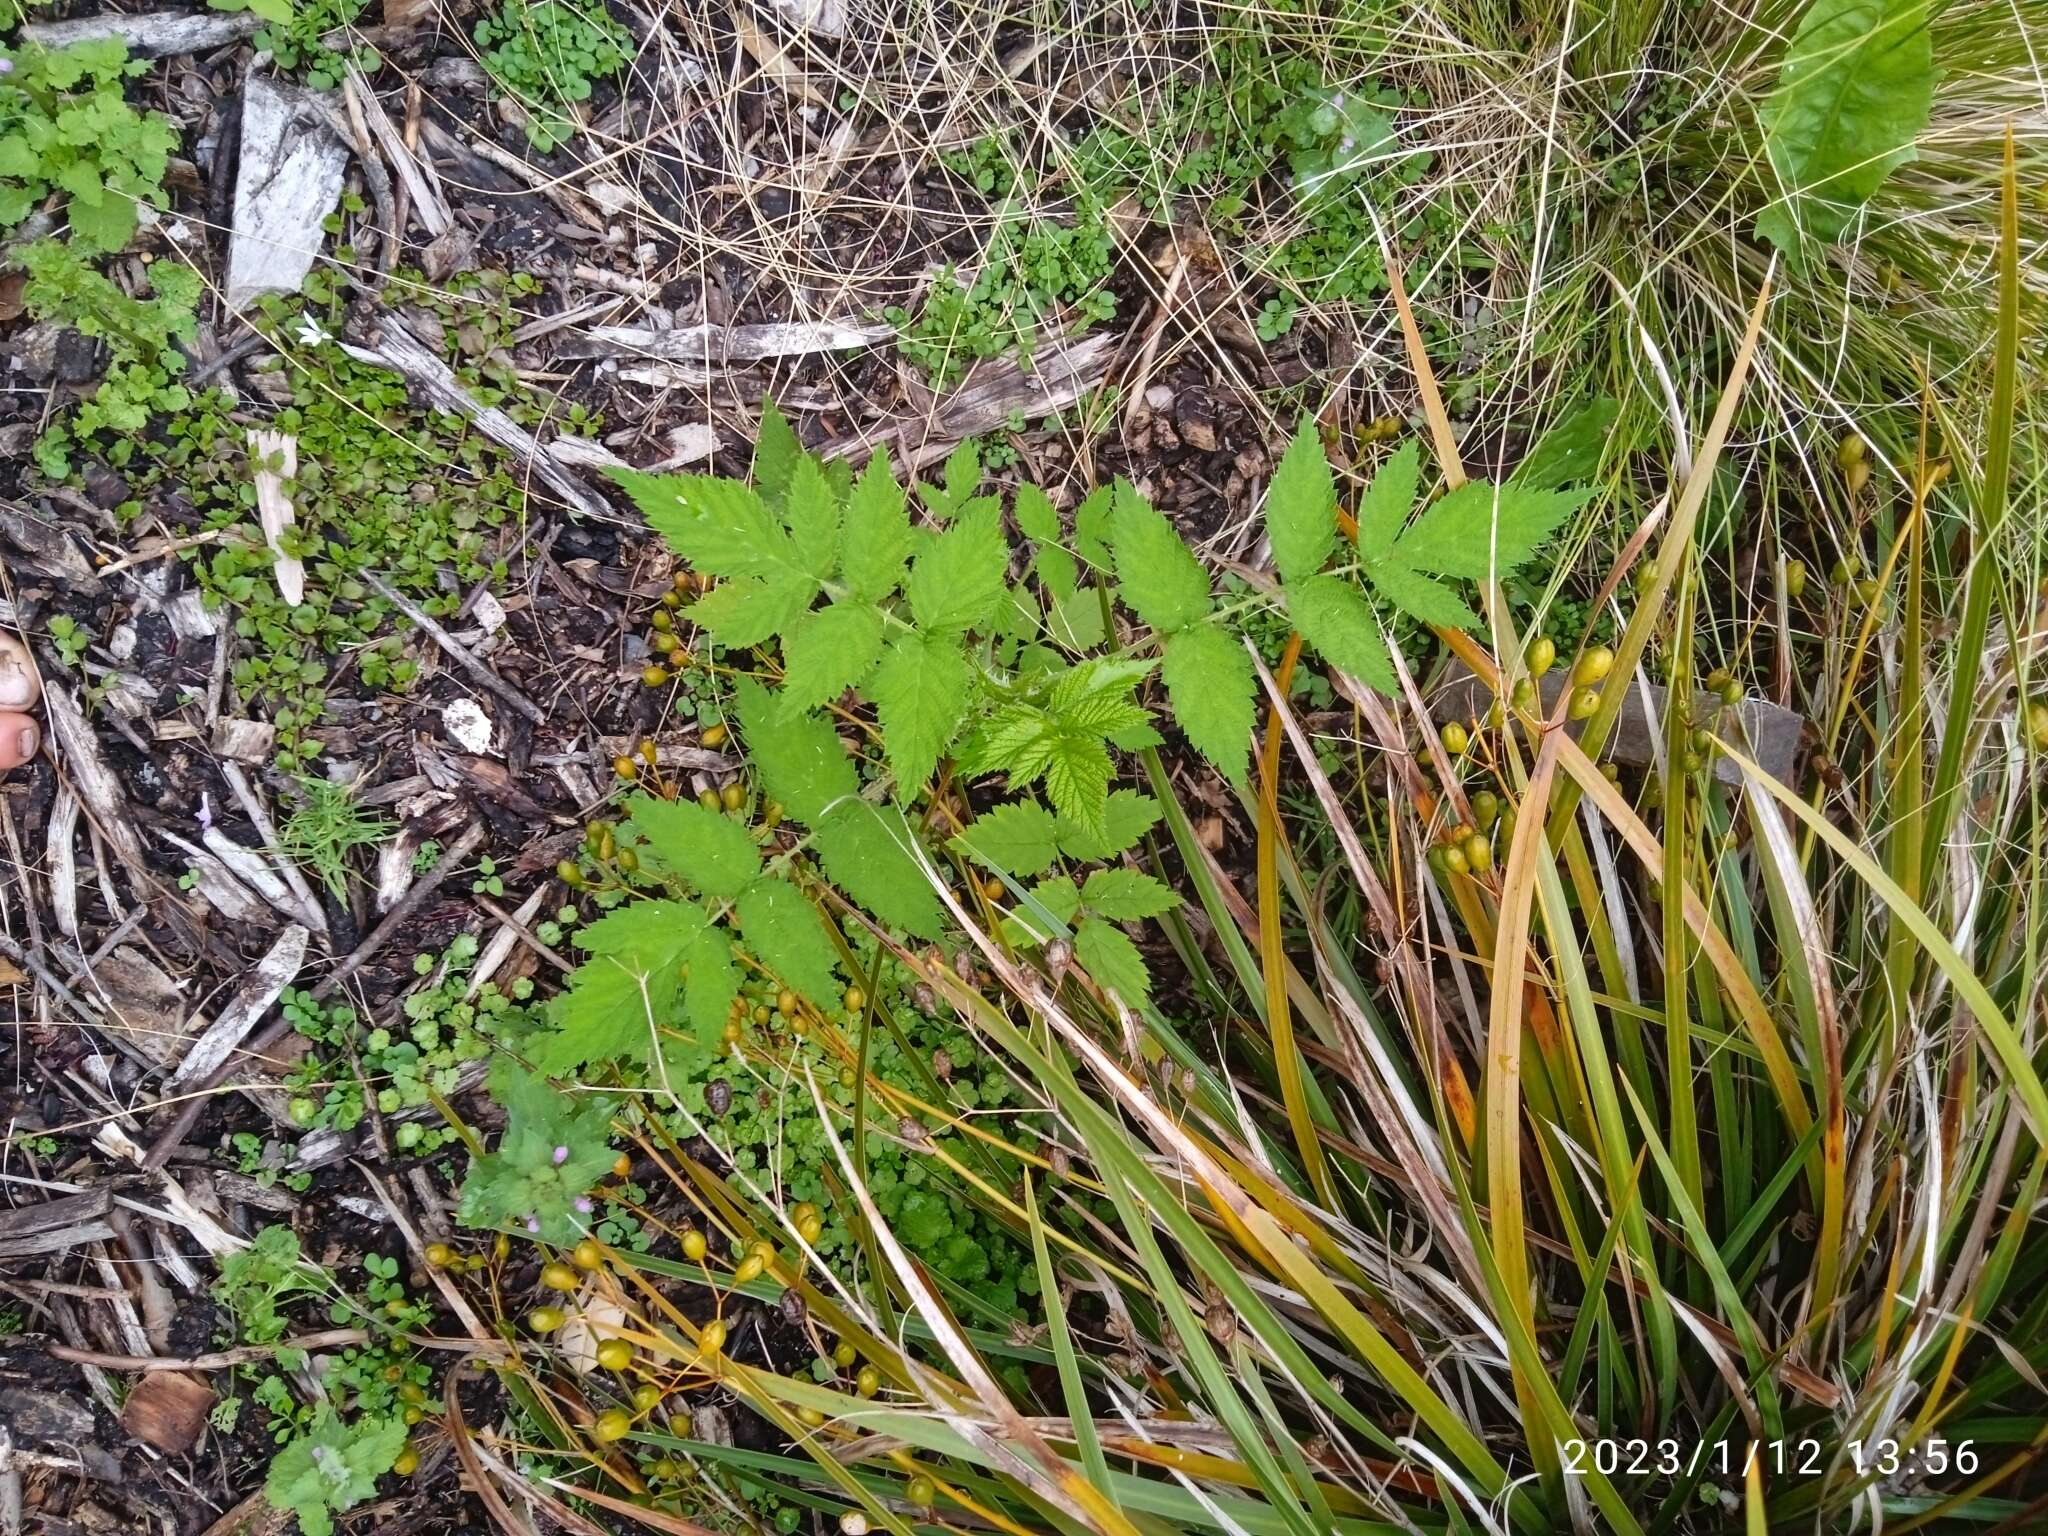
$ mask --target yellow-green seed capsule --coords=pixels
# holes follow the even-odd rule
[[[1490,828],[1500,815],[1500,800],[1494,792],[1484,790],[1476,792],[1469,798],[1476,826],[1482,829]]]
[[[557,1261],[546,1264],[541,1273],[541,1284],[547,1288],[563,1292],[571,1292],[577,1289],[581,1282],[579,1275],[570,1265]]]
[[[567,1318],[561,1308],[550,1306],[543,1306],[533,1309],[527,1316],[528,1327],[535,1333],[544,1334],[551,1333],[562,1327]]]
[[[622,1373],[630,1367],[634,1358],[634,1350],[629,1343],[621,1339],[607,1339],[599,1344],[595,1351],[596,1362],[603,1368],[614,1373]]]
[[[1442,850],[1445,866],[1450,873],[1463,875],[1469,872],[1470,862],[1462,846],[1450,846]]]
[[[1441,736],[1442,746],[1448,755],[1455,757],[1463,755],[1469,747],[1469,736],[1464,726],[1455,721],[1447,723],[1442,729]]]
[[[1529,642],[1525,651],[1525,657],[1530,673],[1539,678],[1548,672],[1555,662],[1556,648],[1554,641],[1546,635],[1538,635]]]
[[[685,1257],[693,1262],[702,1261],[708,1249],[708,1244],[704,1233],[695,1229],[691,1229],[682,1234],[681,1247]]]
[[[705,1323],[700,1330],[698,1343],[701,1354],[715,1355],[721,1352],[727,1337],[727,1327],[723,1319],[713,1318]]]
[[[1785,588],[1788,599],[1799,600],[1805,589],[1808,574],[1805,562],[1799,559],[1791,559],[1785,563]]]
[[[1492,869],[1493,857],[1491,844],[1485,836],[1475,833],[1463,841],[1461,847],[1470,872],[1476,874],[1483,874]]]
[[[861,1368],[856,1377],[855,1389],[857,1394],[864,1398],[874,1396],[879,1389],[881,1379],[879,1371],[874,1365],[866,1365]]]
[[[707,750],[716,750],[724,745],[729,734],[728,727],[723,722],[710,725],[704,728],[700,736],[700,745]]]
[[[1584,651],[1573,667],[1573,681],[1582,686],[1598,684],[1606,678],[1612,669],[1615,657],[1612,650],[1604,646],[1597,646]]]
[[[661,1389],[652,1382],[638,1384],[632,1391],[631,1400],[636,1411],[642,1414],[650,1413],[660,1405],[663,1395]]]
[[[618,1409],[609,1409],[598,1415],[593,1425],[592,1431],[593,1437],[602,1443],[610,1443],[621,1439],[631,1432],[632,1424],[631,1418],[625,1411]]]
[[[1574,691],[1569,708],[1570,717],[1575,720],[1589,719],[1600,707],[1602,695],[1599,689],[1591,687],[1583,687]]]
[[[664,685],[670,680],[670,673],[666,667],[657,663],[651,663],[642,669],[641,678],[646,687],[659,687]]]

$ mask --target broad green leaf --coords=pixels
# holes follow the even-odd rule
[[[804,617],[789,630],[782,643],[786,670],[782,692],[796,708],[809,708],[825,704],[861,682],[881,652],[882,616],[872,604],[844,599]]]
[[[966,713],[972,678],[968,662],[957,637],[919,632],[900,635],[888,645],[868,687],[881,724],[883,745],[901,797],[907,797],[923,786]]]
[[[1774,201],[1758,217],[1756,229],[1799,269],[1818,248],[1837,240],[1894,169],[1914,157],[1916,140],[1928,125],[1936,80],[1927,0],[1812,0],[1787,50],[1777,86],[1762,108],[1766,152],[1776,181]]]
[[[1510,477],[1512,484],[1534,490],[1554,490],[1589,479],[1597,472],[1619,413],[1619,403],[1605,395],[1588,398],[1552,425],[1542,436]]]
[[[1407,440],[1378,470],[1359,503],[1357,517],[1359,531],[1357,545],[1360,556],[1369,563],[1384,558],[1391,549],[1415,504],[1420,476],[1419,449],[1414,439]]]
[[[1165,516],[1146,503],[1132,488],[1119,481],[1112,520],[1112,537],[1120,596],[1144,623],[1163,635],[1182,630],[1205,616],[1211,609],[1209,576]]]
[[[1365,572],[1368,582],[1391,605],[1425,623],[1460,630],[1475,628],[1480,620],[1454,591],[1442,582],[1412,570],[1391,558],[1366,566]]]
[[[1285,588],[1290,617],[1297,630],[1328,661],[1384,694],[1393,696],[1397,686],[1387,654],[1387,643],[1372,609],[1358,589],[1349,580],[1331,575],[1315,575]]]
[[[837,568],[841,539],[841,510],[839,501],[818,462],[807,455],[798,461],[791,476],[782,511],[797,555],[807,573],[822,582],[831,578]]]
[[[612,469],[612,476],[628,493],[652,527],[687,563],[721,578],[767,578],[808,576],[783,525],[757,491],[741,482],[707,475],[652,475],[628,469]]]
[[[886,450],[878,449],[850,494],[846,512],[842,572],[850,597],[876,603],[893,591],[903,578],[913,541],[903,490],[893,476]]]
[[[1037,882],[1031,889],[1031,896],[1062,924],[1070,923],[1079,912],[1081,904],[1079,889],[1070,877],[1059,875]]]
[[[843,891],[882,922],[926,939],[937,939],[943,930],[942,912],[930,882],[911,850],[915,847],[913,832],[902,814],[892,806],[883,809],[854,798],[830,813],[816,829],[814,841],[827,876]]]
[[[1170,636],[1163,649],[1161,669],[1173,715],[1190,744],[1240,788],[1246,784],[1250,741],[1256,720],[1255,699],[1256,683],[1249,655],[1228,631],[1214,624],[1202,623]]]
[[[1399,563],[1421,571],[1486,581],[1519,568],[1551,533],[1588,499],[1588,491],[1540,491],[1511,483],[1497,487],[1485,481],[1471,481],[1451,491],[1427,509],[1399,539],[1391,556]]]
[[[1161,915],[1179,905],[1179,898],[1170,886],[1152,876],[1127,867],[1113,867],[1092,872],[1082,887],[1082,903],[1099,916],[1117,921],[1142,919]]]
[[[1082,561],[1098,571],[1107,574],[1112,568],[1112,558],[1109,545],[1114,492],[1112,486],[1099,486],[1075,508],[1073,550]]]
[[[739,578],[726,580],[690,606],[686,615],[711,633],[726,647],[741,649],[757,645],[793,626],[807,610],[819,591],[817,581],[805,573],[783,573],[767,579]]]
[[[1047,629],[1056,644],[1072,652],[1086,652],[1100,645],[1106,637],[1101,605],[1095,590],[1090,588],[1072,591],[1056,600],[1047,619]]]
[[[681,960],[711,927],[707,917],[696,904],[669,900],[645,900],[628,903],[577,931],[574,941],[591,955],[571,973],[564,988],[547,1006],[551,1028],[534,1036],[525,1047],[528,1058],[541,1072],[566,1075],[587,1061],[648,1058],[659,1028],[672,1022],[679,988]]]
[[[1141,1006],[1149,1000],[1150,975],[1136,946],[1126,934],[1112,922],[1096,917],[1087,917],[1075,927],[1073,945],[1075,959],[1096,983],[1115,992],[1131,1005]]]
[[[745,826],[734,818],[691,801],[669,801],[636,794],[628,799],[626,808],[633,824],[645,837],[661,865],[707,895],[721,901],[733,899],[754,880],[760,869],[760,852]]]
[[[1294,438],[1274,472],[1266,495],[1265,519],[1274,562],[1283,582],[1290,585],[1319,571],[1328,559],[1336,538],[1335,520],[1336,494],[1333,476],[1313,418],[1305,416]]]
[[[754,955],[792,989],[820,1006],[827,1004],[837,992],[833,971],[836,955],[820,914],[796,887],[783,879],[763,878],[741,893],[736,905],[742,936]]]
[[[1160,805],[1151,796],[1135,790],[1117,788],[1108,795],[1100,827],[1092,830],[1067,819],[1056,820],[1057,838],[1060,850],[1073,859],[1085,862],[1100,862],[1122,853],[1136,844],[1161,817]]]
[[[911,609],[919,628],[935,634],[954,634],[985,628],[1006,592],[1009,549],[1002,530],[999,511],[993,508],[981,514],[965,514],[933,540],[915,559],[907,587]]]
[[[1042,805],[1028,799],[1001,804],[979,816],[951,840],[951,846],[1019,879],[1031,878],[1052,865],[1060,854],[1055,818]]]
[[[1035,542],[1058,544],[1062,538],[1062,528],[1058,512],[1044,491],[1035,485],[1026,484],[1018,488],[1013,503],[1013,514],[1020,530]]]
[[[722,1031],[740,987],[740,975],[732,958],[730,938],[722,927],[708,925],[682,952],[682,963],[688,968],[683,984],[683,1006],[699,1047],[707,1053],[716,1053],[722,1044]]]
[[[1080,662],[1070,668],[1055,682],[1046,711],[1062,728],[1106,735],[1148,720],[1146,711],[1132,700],[1132,690],[1154,668],[1154,661],[1139,659],[1117,660],[1102,658]]]
[[[766,797],[780,804],[786,816],[805,825],[815,824],[833,803],[859,792],[859,775],[829,720],[798,710],[747,677],[735,682],[737,709],[751,763]]]
[[[1090,732],[1062,731],[1049,733],[1043,775],[1048,798],[1059,815],[1078,824],[1085,831],[1104,836],[1108,786],[1113,775],[1113,764],[1103,740]]]
[[[134,235],[138,222],[135,202],[128,196],[117,193],[103,196],[96,206],[81,200],[74,200],[67,205],[67,218],[75,241],[89,251],[117,252],[123,249]]]
[[[761,495],[769,501],[778,504],[783,500],[798,465],[808,457],[783,414],[771,400],[763,404],[752,466],[753,480]]]

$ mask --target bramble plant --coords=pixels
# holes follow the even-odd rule
[[[584,7],[569,0],[508,0],[475,25],[473,37],[482,54],[482,63],[494,81],[526,114],[525,132],[530,144],[543,154],[573,138],[580,125],[562,104],[588,101],[596,82],[617,74],[633,57],[633,36],[596,1]]]
[[[121,40],[97,40],[52,50],[30,41],[8,56],[12,67],[0,77],[0,231],[20,225],[47,196],[63,193],[73,242],[90,253],[124,248],[138,226],[137,202],[161,208],[168,204],[162,182],[178,135],[171,119],[159,113],[136,111],[123,98],[123,82],[148,68],[148,60],[130,60]]]

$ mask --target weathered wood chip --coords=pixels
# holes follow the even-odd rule
[[[215,1400],[214,1390],[206,1380],[187,1372],[164,1370],[145,1373],[131,1390],[121,1408],[120,1423],[131,1436],[170,1454],[181,1455],[195,1447],[207,1428],[208,1415]]]

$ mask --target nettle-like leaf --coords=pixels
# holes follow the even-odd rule
[[[1170,886],[1152,876],[1128,867],[1114,867],[1092,872],[1081,888],[1082,903],[1092,912],[1114,921],[1136,920],[1161,915],[1179,905],[1179,899]]]
[[[1217,624],[1204,622],[1169,635],[1161,653],[1161,674],[1174,716],[1191,745],[1241,789],[1247,782],[1250,740],[1256,721],[1255,696],[1256,681],[1249,656],[1235,636]]]
[[[1213,608],[1208,574],[1167,519],[1145,502],[1126,481],[1118,480],[1112,517],[1112,541],[1120,597],[1144,622],[1162,635],[1173,635],[1203,619]]]
[[[746,826],[732,817],[690,801],[669,801],[637,794],[628,800],[626,810],[662,867],[717,901],[728,901],[737,897],[760,873],[760,852]]]
[[[788,817],[810,826],[819,821],[833,804],[860,791],[859,774],[829,721],[793,706],[781,695],[773,694],[745,676],[735,682],[735,703],[752,765],[766,797],[780,804]]]
[[[1022,800],[999,805],[979,816],[951,840],[951,846],[1001,872],[1024,880],[1039,874],[1056,863],[1061,849],[1055,817],[1036,801]]]
[[[837,990],[833,973],[837,957],[819,912],[795,886],[781,879],[762,879],[740,894],[736,905],[741,934],[749,950],[793,990],[820,1007],[828,1002]]]
[[[878,602],[890,595],[903,580],[914,541],[903,490],[895,479],[885,450],[878,449],[849,495],[846,511],[842,573],[849,597],[862,602]]]
[[[763,497],[778,505],[784,498],[798,465],[808,457],[784,415],[773,402],[765,402],[757,434],[752,467],[753,481]]]
[[[1397,687],[1387,650],[1387,641],[1372,608],[1354,583],[1344,577],[1319,573],[1288,584],[1286,591],[1289,615],[1296,629],[1325,659],[1379,691],[1391,695]]]
[[[883,746],[901,798],[907,798],[921,789],[966,715],[973,681],[972,670],[957,636],[919,631],[900,634],[888,644],[868,686],[883,731]]]
[[[613,469],[612,474],[671,548],[696,568],[726,579],[810,578],[806,561],[799,556],[787,529],[766,498],[745,483],[708,475],[654,475],[627,469]]]
[[[573,971],[548,1008],[549,1029],[536,1035],[526,1047],[531,1062],[544,1073],[567,1074],[588,1061],[649,1059],[660,1031],[677,1021],[682,967],[712,925],[709,916],[694,903],[646,898],[622,906],[577,930],[574,942],[590,956]],[[705,1021],[692,1014],[701,1036]],[[725,999],[714,1026],[722,1024]]]
[[[1075,927],[1073,939],[1073,956],[1098,984],[1113,991],[1128,1003],[1142,1007],[1150,1001],[1150,976],[1136,945],[1115,923],[1100,917],[1088,916]]]
[[[1334,478],[1313,419],[1306,416],[1274,472],[1268,490],[1265,515],[1274,564],[1283,582],[1290,585],[1322,571],[1336,543]]]
[[[1796,269],[1804,265],[1819,248],[1836,241],[1892,172],[1914,156],[1916,140],[1928,124],[1936,83],[1928,0],[1813,0],[1786,50],[1778,85],[1761,110],[1768,159],[1776,181],[1776,200],[1757,217],[1756,232],[1783,252]]]
[[[1539,490],[1511,483],[1499,487],[1485,481],[1469,481],[1432,504],[1400,537],[1388,557],[1398,564],[1440,575],[1477,580],[1493,579],[1517,569],[1588,498],[1589,492]]]
[[[793,705],[804,709],[824,704],[861,684],[881,655],[884,621],[880,610],[870,603],[845,599],[800,617],[785,633],[783,647],[785,674],[782,693]]]
[[[943,931],[943,913],[929,880],[913,852],[916,846],[909,823],[895,807],[878,807],[859,800],[849,800],[830,813],[816,830],[814,840],[826,875],[854,901],[881,920],[925,939],[937,939]]]
[[[1108,793],[1100,823],[1087,827],[1067,817],[1055,818],[1060,848],[1069,858],[1084,862],[1098,862],[1117,856],[1134,846],[1162,817],[1157,801],[1137,790],[1117,789]]]
[[[828,581],[838,569],[842,510],[840,497],[817,460],[807,455],[799,459],[791,471],[782,514],[799,558],[808,574],[820,582]]]
[[[988,626],[1007,590],[1008,545],[1004,537],[999,509],[991,507],[963,515],[928,544],[916,557],[906,588],[912,614],[921,630],[933,635],[956,635]]]

